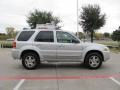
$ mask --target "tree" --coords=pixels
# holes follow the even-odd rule
[[[79,38],[81,39],[85,38],[85,36],[83,32],[78,32],[79,34]],[[77,36],[77,31],[76,34]]]
[[[15,30],[14,32],[15,28],[13,27],[7,27],[6,30],[8,36],[13,38],[14,36],[14,34]]]
[[[110,33],[106,32],[105,31],[104,36],[105,38],[109,38],[110,37]]]
[[[20,32],[18,31],[14,31],[13,38],[17,37],[15,36]]]
[[[89,6],[82,7],[82,11],[83,10],[80,16],[81,22],[80,20],[80,24],[82,27],[84,32],[90,33],[91,35],[91,42],[93,42],[93,35],[96,29],[97,30],[101,28],[99,27],[103,27],[105,23],[105,14],[101,14],[101,10],[99,6],[100,5],[87,5]]]
[[[120,26],[117,30],[113,31],[112,36],[112,38],[113,40],[118,42],[119,48],[120,46]]]
[[[95,38],[98,40],[103,39],[103,34],[101,33],[95,33]]]
[[[32,11],[27,18],[27,21],[29,25],[32,29],[36,28],[37,23],[38,24],[42,24],[51,23],[53,21],[56,27],[59,28],[60,28],[60,26],[56,25],[62,21],[58,18],[60,17],[53,16],[52,13],[53,12],[40,11],[36,9],[33,13]]]

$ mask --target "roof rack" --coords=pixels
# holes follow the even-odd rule
[[[38,24],[36,25],[36,29],[55,29],[56,28],[54,24],[50,23],[45,23],[47,24]]]

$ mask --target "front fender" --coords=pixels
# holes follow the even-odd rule
[[[93,50],[98,51],[102,53],[102,48],[101,47],[89,46],[83,49],[82,57],[82,61],[84,61],[86,54],[90,51],[95,51]]]

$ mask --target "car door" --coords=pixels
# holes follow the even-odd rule
[[[67,32],[60,31],[56,31],[57,43],[56,42],[57,52],[57,59],[60,61],[80,61],[81,57],[82,47],[79,40],[74,36],[71,34]]]
[[[40,31],[36,37],[35,40],[35,44],[39,49],[40,52],[44,59],[44,60],[51,61],[55,61],[56,59],[56,45],[54,41],[54,32],[52,31]]]

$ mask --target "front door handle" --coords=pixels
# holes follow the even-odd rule
[[[59,45],[59,47],[64,47],[64,45]]]

